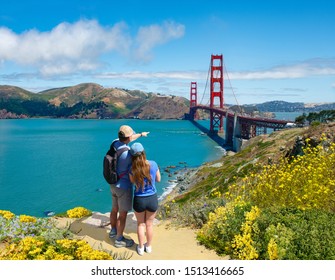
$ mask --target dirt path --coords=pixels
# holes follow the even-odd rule
[[[105,224],[109,222],[109,214],[93,213],[92,217],[78,220],[73,220],[65,218],[58,218],[57,220],[60,226],[70,225],[72,221],[71,230],[88,242],[92,246],[97,249],[104,249],[109,250],[115,253],[123,254],[127,256],[132,260],[216,260],[227,259],[227,257],[220,257],[213,251],[207,249],[203,246],[198,244],[196,240],[196,231],[186,228],[180,228],[172,227],[170,223],[165,221],[163,222],[156,221],[154,228],[154,238],[152,246],[153,250],[151,254],[146,253],[142,256],[139,256],[136,251],[137,236],[136,231],[136,219],[133,214],[129,214],[124,235],[127,237],[131,237],[135,241],[135,245],[130,248],[115,248],[113,240],[109,239],[108,234],[110,227],[99,227],[102,223]]]

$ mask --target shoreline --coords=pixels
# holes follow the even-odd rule
[[[174,198],[176,196],[185,192],[190,188],[191,184],[191,180],[198,171],[204,165],[200,165],[202,166],[190,168],[185,166],[182,170],[178,170],[176,174],[175,179],[171,179],[171,182],[172,180],[174,184],[170,184],[167,188],[164,189],[169,190],[164,192],[163,193],[159,198],[159,203],[162,204],[169,200]]]

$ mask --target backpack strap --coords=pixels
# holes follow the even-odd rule
[[[124,147],[119,150],[118,150],[114,147],[114,143],[119,140],[114,140],[111,145],[111,148],[114,148],[116,150],[117,156],[118,157],[120,157],[121,156],[123,152],[128,151],[131,149],[127,146]],[[127,174],[127,171],[124,171],[126,172],[120,174],[119,176],[118,174],[119,179],[120,179]]]
[[[128,148],[130,147],[125,147],[119,150],[116,150],[118,157],[122,155],[123,152],[131,150]]]

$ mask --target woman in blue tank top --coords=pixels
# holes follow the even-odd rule
[[[132,166],[129,175],[130,180],[135,186],[133,206],[137,220],[137,230],[138,238],[137,253],[142,256],[145,252],[149,253],[153,250],[151,245],[153,236],[153,223],[158,207],[158,198],[155,183],[160,182],[161,178],[160,171],[156,162],[151,160],[147,160],[144,149],[141,143],[134,143],[130,148],[130,152],[132,156]]]

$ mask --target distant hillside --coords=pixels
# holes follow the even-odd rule
[[[189,111],[189,101],[185,98],[174,96],[170,96],[156,95],[151,98],[148,102],[144,102],[137,107],[137,108],[127,115],[128,118],[133,116],[137,117],[141,119],[172,119],[179,118],[183,118],[184,114]],[[183,112],[182,116],[179,112]]]
[[[0,85],[0,98],[1,100],[20,99],[26,100],[31,99],[34,95],[34,94],[21,88],[13,86],[5,85]]]
[[[113,118],[166,119],[180,119],[184,117],[184,114],[189,112],[189,100],[185,98],[175,96],[143,92],[138,90],[131,90],[116,88],[105,88],[100,85],[93,83],[84,83],[73,86],[49,89],[38,93],[33,93],[18,87],[7,85],[0,85],[0,118],[23,118],[40,117],[63,118]],[[229,109],[235,111],[242,111],[252,116],[271,117],[268,112],[319,112],[325,110],[335,110],[335,103],[307,104],[299,102],[271,101],[263,103],[238,106],[225,104]],[[208,118],[209,114],[200,110],[199,113],[200,118]]]
[[[246,106],[252,106],[256,107],[259,111],[264,112],[300,112],[298,111],[307,112],[319,112],[323,110],[335,110],[335,103],[313,103],[305,104],[301,102],[296,102],[274,101],[269,101],[271,102],[267,102],[259,104],[245,105]]]
[[[115,88],[105,88],[100,85],[92,83],[86,83],[73,86],[50,89],[37,93],[30,92],[17,87],[5,85],[0,86],[0,111],[9,113],[6,116],[39,117],[72,118],[132,118],[155,119],[174,119],[183,118],[184,114],[189,111],[189,101],[181,97],[166,96],[152,93],[147,93],[140,91]],[[5,118],[3,113],[1,118]]]

